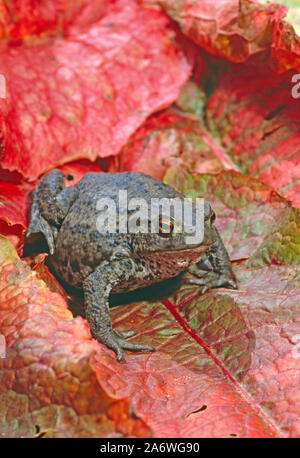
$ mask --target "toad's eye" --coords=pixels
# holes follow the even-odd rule
[[[173,221],[166,219],[160,218],[159,223],[159,235],[164,236],[162,237],[167,237],[172,233],[174,228],[174,224]]]
[[[210,216],[210,222],[213,223],[215,221],[216,217],[216,215],[214,211],[212,209]]]

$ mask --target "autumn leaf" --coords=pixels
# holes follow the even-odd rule
[[[0,99],[1,124],[0,219],[0,235],[0,332],[6,339],[6,356],[0,359],[0,437],[248,437],[299,437],[300,273],[300,231],[299,204],[299,99],[292,98],[292,76],[299,71],[299,39],[286,19],[290,17],[286,6],[245,0],[227,0],[219,4],[213,0],[87,1],[37,2],[33,0],[20,0],[0,3],[1,73],[6,76],[7,99]],[[41,174],[55,167],[65,172],[67,186],[74,184],[88,171],[113,171],[140,170],[165,181],[189,197],[205,196],[217,213],[216,225],[229,252],[239,290],[214,289],[201,296],[198,287],[185,284],[180,278],[111,298],[111,315],[114,329],[138,331],[132,341],[155,346],[156,352],[149,354],[124,352],[124,361],[118,363],[113,352],[92,338],[84,314],[83,296],[63,287],[48,270],[45,253],[21,259],[31,192]]]
[[[37,44],[33,40],[25,45],[16,47],[9,46],[1,53],[0,72],[6,78],[6,99],[0,99],[0,122],[2,141],[2,168],[20,171],[25,178],[34,179],[54,166],[81,158],[92,159],[117,154],[133,132],[139,127],[148,115],[170,104],[177,96],[180,88],[190,74],[191,66],[180,47],[175,41],[176,35],[165,15],[156,9],[145,8],[131,1],[120,0],[111,3],[104,16],[99,20],[67,37],[47,38]]]
[[[136,132],[118,156],[114,157],[110,164],[109,170],[116,171],[137,170],[149,174],[157,179],[162,180],[168,168],[176,164],[184,164],[188,169],[194,173],[205,172],[217,172],[221,170],[225,167],[231,167],[231,163],[224,153],[223,149],[216,144],[207,130],[203,127],[199,125],[198,119],[194,119],[186,113],[178,113],[170,110],[151,117]]]
[[[264,65],[269,66],[279,73],[291,68],[300,68],[299,54],[300,50],[300,41],[290,24],[283,19],[288,11],[286,6],[273,3],[263,4],[249,0],[230,0],[220,3],[213,0],[204,0],[200,2],[196,0],[187,0],[175,2],[171,0],[152,0],[153,3],[159,3],[173,20],[177,22],[183,32],[204,50],[214,55],[225,58],[232,62],[244,62],[256,56],[263,56]]]
[[[255,68],[248,68],[237,66],[221,78],[215,90],[208,101],[206,109],[207,120],[210,130],[219,133],[222,145],[227,153],[243,172],[257,177],[263,182],[271,186],[297,206],[300,207],[300,187],[299,183],[300,171],[300,153],[299,149],[300,131],[300,120],[299,99],[293,98],[292,91],[293,85],[291,81],[294,72],[290,71],[280,75],[274,75],[271,71]]]
[[[45,3],[38,0],[9,0],[1,3],[0,17],[1,35],[2,40],[6,41],[11,45],[29,42],[34,38],[35,40],[47,36],[57,36],[74,32],[79,28],[90,24],[100,19],[105,13],[110,2],[103,0],[94,1],[86,0],[76,0],[75,2],[71,0],[60,0],[59,4],[54,0],[49,0]]]
[[[152,434],[157,437],[267,437],[298,436],[297,408],[291,400],[297,391],[298,347],[292,336],[299,327],[297,310],[300,285],[297,281],[300,252],[294,257],[294,246],[300,246],[299,213],[264,185],[233,172],[191,178],[171,168],[167,180],[190,196],[205,193],[219,210],[218,226],[236,259],[241,255],[248,260],[234,268],[240,285],[238,291],[216,290],[199,297],[198,287],[184,286],[163,301],[154,299],[112,308],[113,324],[117,329],[138,329],[137,341],[153,345],[158,349],[154,354],[126,354],[124,362],[117,364],[114,353],[91,338],[86,321],[80,317],[74,318],[59,295],[49,291],[24,262],[20,262],[10,246],[2,239],[1,298],[1,331],[7,340],[7,357],[1,361],[3,408],[11,421],[4,422],[1,432],[5,435],[34,435],[34,424],[38,424],[49,437],[59,437],[65,434],[67,425],[69,435],[93,435],[106,437],[117,431],[122,435]],[[126,413],[130,428],[124,423],[122,432],[108,418],[107,410],[113,401],[116,411]],[[232,226],[230,216],[235,213],[239,214],[240,226]],[[256,216],[257,220],[246,233],[242,230],[248,218],[254,221]],[[135,421],[129,416],[128,405],[133,408]],[[225,183],[229,192],[224,196],[221,191]],[[261,218],[265,212],[268,224]],[[256,252],[252,249],[256,239]],[[244,251],[235,245],[245,246]],[[271,385],[273,390],[264,390]]]
[[[288,10],[286,6],[268,3],[264,5],[244,0],[238,3],[234,0],[228,0],[220,5],[212,0],[206,0],[201,3],[193,0],[175,3],[168,0],[160,0],[159,3],[165,10],[179,25],[184,33],[202,48],[210,53],[227,59],[232,63],[213,90],[204,110],[204,115],[211,134],[219,136],[225,155],[229,155],[237,167],[243,172],[259,178],[262,182],[271,186],[298,207],[300,203],[299,168],[300,161],[298,148],[299,140],[299,100],[293,92],[293,87],[298,80],[292,80],[300,71],[300,40],[291,26],[284,18]],[[210,77],[213,77],[214,70],[212,67]]]

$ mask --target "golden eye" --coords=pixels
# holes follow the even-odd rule
[[[159,224],[159,234],[164,237],[168,237],[173,231],[174,227],[174,223],[172,221],[161,218],[160,217]]]

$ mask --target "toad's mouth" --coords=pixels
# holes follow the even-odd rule
[[[172,257],[177,254],[186,254],[190,253],[191,255],[194,254],[203,255],[207,250],[209,248],[213,245],[213,243],[209,243],[207,244],[195,245],[191,245],[185,246],[181,248],[169,248],[159,247],[155,249],[151,250],[146,250],[142,252],[144,253],[166,255],[170,255],[170,257]]]
[[[199,245],[191,245],[181,248],[170,249],[162,250],[161,251],[167,254],[167,253],[171,253],[180,252],[180,253],[185,252],[204,252],[213,244],[203,244]]]

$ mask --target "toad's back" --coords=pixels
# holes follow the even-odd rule
[[[131,251],[131,234],[108,233],[104,234],[97,230],[97,220],[102,210],[96,208],[100,198],[113,199],[118,209],[119,191],[124,189],[127,193],[127,199],[142,198],[149,203],[152,197],[160,198],[165,197],[171,198],[178,197],[183,198],[184,196],[167,185],[139,172],[125,172],[123,173],[88,173],[75,185],[78,191],[76,199],[69,210],[61,226],[57,236],[54,255],[49,259],[58,275],[65,281],[80,288],[84,278],[88,276],[103,260],[110,259],[113,250],[117,247],[123,247]]]

